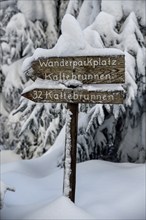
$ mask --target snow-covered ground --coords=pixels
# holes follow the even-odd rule
[[[63,180],[63,169],[57,168],[54,160],[60,153],[59,148],[54,148],[40,158],[34,159],[30,161],[22,161],[22,160],[11,163],[2,164],[1,169],[1,180],[7,185],[15,188],[16,192],[8,192],[5,194],[4,205],[1,211],[1,219],[52,219],[95,219],[130,220],[145,219],[145,164],[115,163],[97,160],[88,161],[77,165],[77,175],[76,198],[75,206],[68,198],[62,196]]]
[[[0,153],[0,162],[1,164],[6,163],[8,163],[16,161],[21,160],[21,159],[20,155],[16,154],[14,151],[8,150],[1,150]]]

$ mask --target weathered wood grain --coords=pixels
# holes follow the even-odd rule
[[[83,89],[35,89],[26,93],[22,94],[26,98],[38,103],[86,103],[105,104],[122,104],[124,99],[124,94],[123,90],[119,91],[90,91]]]
[[[30,77],[34,80],[38,77],[44,79],[56,81],[69,80],[75,79],[80,81],[84,84],[95,84],[118,83],[124,83],[125,81],[125,56],[123,55],[118,55],[116,56],[91,56],[69,57],[57,57],[41,58],[37,60],[32,62],[32,70],[33,70],[29,76]]]

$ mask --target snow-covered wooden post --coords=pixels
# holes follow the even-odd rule
[[[68,103],[67,106],[67,111],[66,126],[65,143],[66,141],[65,151],[65,155],[64,172],[64,176],[63,191],[64,195],[68,197],[74,202],[75,201],[75,197],[76,179],[76,157],[77,135],[78,117],[78,104],[72,104]]]
[[[61,57],[55,57],[41,58],[37,60],[32,62],[31,70],[28,75],[33,81],[38,77],[45,80],[44,84],[41,80],[40,84],[35,83],[28,88],[24,90],[22,95],[27,98],[35,102],[62,103],[67,103],[66,137],[65,158],[63,191],[64,195],[70,198],[74,203],[75,199],[76,173],[76,159],[77,137],[78,111],[78,103],[107,104],[119,104],[123,103],[124,97],[124,91],[121,85],[117,85],[125,82],[125,63],[124,54],[118,50],[106,49],[110,55],[92,56]],[[91,84],[101,84],[103,85],[97,86]],[[115,84],[114,86],[108,84]],[[113,52],[116,55],[112,55]]]

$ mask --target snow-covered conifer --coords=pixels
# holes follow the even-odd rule
[[[56,138],[60,132],[65,122],[65,117],[66,105],[61,105],[44,104],[40,105],[32,103],[20,98],[20,94],[23,88],[26,87],[33,82],[21,74],[20,66],[23,57],[32,55],[35,49],[39,47],[43,48],[47,48],[55,46],[58,56],[68,55],[71,51],[84,50],[87,48],[97,49],[102,48],[116,48],[122,50],[125,54],[125,77],[126,81],[124,87],[126,93],[126,97],[124,105],[80,105],[80,113],[84,119],[79,121],[78,138],[78,161],[88,160],[94,158],[101,158],[106,160],[117,161],[145,162],[145,138],[142,132],[144,131],[146,86],[145,77],[145,36],[146,30],[144,0],[134,1],[124,1],[84,0],[66,1],[62,0],[54,1],[30,1],[30,11],[26,3],[20,0],[12,4],[7,8],[7,1],[3,2],[0,16],[1,20],[0,24],[1,34],[0,58],[2,65],[1,70],[3,107],[10,117],[2,115],[0,120],[4,121],[4,128],[0,139],[2,143],[12,143],[11,139],[14,134],[14,142],[17,146],[16,148],[23,158],[31,158],[40,155],[52,146]],[[16,131],[17,135],[9,131],[15,114],[20,119]],[[77,20],[68,15],[69,24],[66,20],[62,25],[62,34],[59,38],[61,25],[64,14],[72,14]],[[47,51],[41,50],[43,55],[51,54],[53,50]],[[39,55],[39,49],[34,53],[34,57]],[[9,129],[6,131],[6,123]],[[18,139],[18,129],[20,137]],[[4,138],[8,134],[9,138]],[[59,39],[56,45],[57,37]],[[17,82],[14,81],[17,76]]]

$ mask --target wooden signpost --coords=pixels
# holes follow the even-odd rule
[[[32,62],[31,70],[27,74],[30,78],[34,80],[38,77],[45,80],[48,80],[48,86],[52,81],[56,81],[58,86],[54,88],[43,88],[37,87],[33,89],[22,94],[25,97],[35,102],[47,103],[67,103],[67,108],[71,115],[69,135],[70,137],[70,152],[65,151],[65,154],[64,181],[63,189],[64,195],[68,196],[74,203],[75,199],[76,171],[76,155],[77,137],[78,115],[78,103],[108,104],[122,104],[124,100],[124,91],[116,88],[113,84],[113,88],[109,90],[107,85],[107,89],[99,89],[97,85],[97,89],[84,89],[81,85],[77,86],[74,82],[80,81],[80,83],[84,84],[110,84],[125,83],[125,61],[124,55],[115,55],[113,56],[95,56],[61,57],[50,57],[45,59],[41,58],[37,60]],[[61,88],[59,84],[70,81],[69,87]],[[70,171],[68,174],[68,169],[67,165],[68,155],[71,160],[70,163]],[[66,144],[67,142],[67,138],[68,134],[66,134]],[[66,188],[70,189],[66,193]]]

